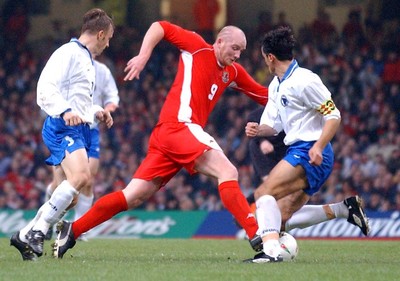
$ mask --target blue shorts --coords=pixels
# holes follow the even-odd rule
[[[99,128],[97,127],[90,129],[90,136],[91,140],[88,152],[88,157],[90,158],[94,158],[99,159],[100,157],[100,135]]]
[[[327,145],[323,151],[323,160],[320,166],[311,165],[309,162],[310,158],[308,153],[312,146],[316,142],[306,142],[300,141],[295,143],[288,148],[286,156],[283,158],[287,161],[293,166],[301,165],[305,171],[309,186],[303,190],[305,193],[311,196],[319,190],[328,178],[333,170],[334,160],[334,155],[332,147],[330,143]]]
[[[55,166],[60,164],[65,157],[65,151],[68,151],[70,153],[79,149],[84,148],[88,151],[90,144],[90,128],[88,124],[83,124],[76,126],[69,126],[65,125],[65,121],[61,118],[53,118],[49,116],[45,119],[42,131],[42,137],[45,144],[49,150],[51,156],[46,159],[46,164]]]

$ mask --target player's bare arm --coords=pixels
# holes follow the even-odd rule
[[[323,128],[323,130],[321,136],[314,144],[309,151],[310,163],[310,164],[315,165],[320,165],[322,162],[323,158],[322,156],[322,152],[328,143],[331,141],[339,127],[341,119],[339,118],[334,118],[327,120]]]
[[[265,136],[272,136],[277,134],[277,133],[273,128],[269,126],[264,124],[260,125],[256,122],[248,122],[245,128],[245,132],[248,137]]]
[[[127,65],[123,71],[127,73],[123,81],[132,80],[135,78],[138,79],[141,72],[144,68],[151,55],[152,52],[156,45],[163,39],[164,35],[164,30],[161,25],[157,21],[151,25],[144,38],[139,54],[128,61]]]

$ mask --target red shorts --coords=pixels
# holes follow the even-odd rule
[[[195,160],[205,152],[211,149],[215,149],[222,150],[213,137],[204,131],[200,125],[188,123],[164,123],[156,126],[152,132],[149,141],[149,147],[147,155],[132,177],[149,181],[156,178],[162,178],[162,186],[165,185],[183,166],[191,175],[197,172],[194,170]]]

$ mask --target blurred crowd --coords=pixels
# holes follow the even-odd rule
[[[335,102],[342,114],[342,125],[333,142],[336,157],[334,171],[320,192],[312,198],[312,205],[337,201],[354,194],[360,194],[364,199],[367,210],[378,211],[400,210],[400,29],[398,21],[384,22],[356,9],[349,11],[348,21],[342,30],[337,30],[330,20],[329,15],[322,8],[313,20],[294,32],[299,42],[296,57],[300,65],[316,72],[331,91]],[[51,169],[43,163],[48,154],[41,138],[41,129],[44,115],[36,103],[36,84],[40,73],[49,55],[61,44],[69,40],[75,31],[64,32],[56,31],[57,36],[50,36],[38,42],[26,42],[25,36],[10,36],[9,28],[25,18],[3,18],[1,32],[0,51],[0,208],[17,209],[35,209],[41,205],[46,188],[51,180]],[[121,100],[120,107],[114,115],[114,126],[109,130],[101,126],[101,166],[94,185],[95,199],[109,192],[124,188],[146,153],[149,134],[157,121],[159,112],[175,74],[179,52],[164,42],[157,46],[145,70],[141,73],[140,80],[125,83],[123,70],[130,57],[138,53],[143,35],[133,28],[118,26],[107,50],[99,59],[108,65],[116,78]],[[214,136],[227,155],[238,168],[240,185],[245,195],[251,194],[259,180],[255,174],[248,153],[248,139],[244,134],[247,115],[258,106],[245,95],[232,91],[227,91],[217,106],[205,130]],[[183,170],[141,208],[148,210],[222,210],[223,206],[219,198],[215,181],[203,176],[190,176]],[[277,25],[290,25],[282,11],[278,22],[272,22],[269,12],[260,12],[258,27],[253,30],[246,30],[248,45],[239,62],[261,83],[267,86],[272,77],[268,73],[261,56],[259,40],[264,33]]]

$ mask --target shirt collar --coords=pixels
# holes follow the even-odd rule
[[[88,53],[92,63],[92,65],[94,64],[93,59],[91,53],[88,48],[84,45],[76,38],[71,38],[70,42],[74,42],[78,44],[81,47],[87,50]]]
[[[298,68],[299,67],[298,63],[294,58],[291,63],[285,73],[281,81],[278,76],[278,79],[281,84],[284,80],[288,79],[292,74],[293,74],[294,70]]]

